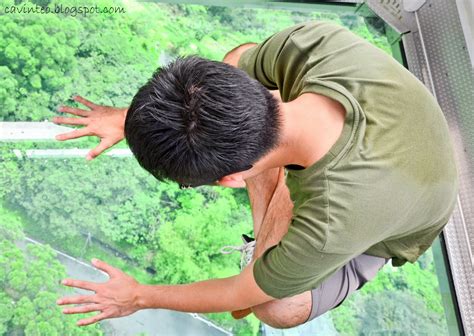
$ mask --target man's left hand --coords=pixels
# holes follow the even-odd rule
[[[104,319],[126,316],[131,314],[140,309],[138,305],[137,295],[140,284],[132,277],[100,260],[93,259],[92,264],[97,268],[107,273],[110,279],[104,283],[96,283],[70,279],[63,280],[62,284],[71,287],[79,288],[95,292],[95,294],[66,297],[62,298],[57,301],[57,305],[80,304],[80,306],[65,308],[62,313],[69,314],[85,313],[97,311],[100,313],[92,317],[78,321],[77,325],[83,326],[95,323]]]

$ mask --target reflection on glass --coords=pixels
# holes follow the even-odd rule
[[[57,282],[67,275],[92,280],[104,279],[103,275],[82,262],[94,257],[101,258],[146,283],[184,283],[236,274],[239,270],[238,255],[220,255],[219,250],[223,245],[240,244],[240,234],[252,232],[251,214],[245,190],[205,187],[181,191],[176,184],[159,183],[141,169],[133,159],[102,156],[90,163],[81,158],[37,158],[13,153],[12,149],[92,147],[94,139],[77,142],[2,143],[0,155],[0,335],[112,335],[118,331],[131,334],[168,335],[188,333],[192,330],[194,335],[257,335],[261,330],[259,321],[253,316],[236,322],[229,314],[207,314],[205,318],[167,311],[145,311],[126,318],[111,320],[94,326],[79,328],[74,325],[79,317],[63,315],[54,302],[66,289]],[[358,16],[278,10],[157,4],[128,1],[123,3],[100,0],[81,4],[103,6],[117,5],[125,8],[126,14],[75,16],[56,14],[9,14],[0,16],[0,119],[6,121],[40,121],[52,117],[56,108],[74,94],[81,94],[100,104],[126,106],[137,90],[158,66],[179,55],[195,54],[220,61],[226,52],[244,42],[260,42],[271,34],[296,23],[316,19],[332,20],[342,24],[388,52],[390,48],[385,38],[370,30]],[[396,269],[387,264],[378,276],[339,307],[305,326],[308,334],[341,335],[376,334],[446,334],[446,324],[431,249],[416,262]],[[0,0],[2,7],[14,5],[11,0]],[[74,6],[75,1],[60,1],[63,6]],[[38,1],[54,7],[56,1]]]

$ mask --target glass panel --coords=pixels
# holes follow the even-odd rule
[[[64,142],[1,142],[0,171],[0,335],[87,335],[91,334],[210,335],[232,334],[258,335],[262,327],[253,315],[237,322],[228,314],[193,315],[161,310],[142,311],[126,318],[109,320],[94,326],[79,328],[74,325],[79,317],[63,315],[54,302],[66,289],[57,282],[67,275],[86,280],[105,280],[104,275],[88,265],[89,258],[98,257],[130,274],[143,283],[184,283],[211,278],[229,276],[239,272],[239,255],[220,255],[219,250],[223,245],[239,245],[241,233],[252,233],[251,213],[245,190],[203,187],[193,190],[180,190],[175,184],[159,183],[141,169],[132,158],[115,158],[104,155],[89,163],[72,151],[65,151],[58,157],[30,150],[88,148],[96,145],[94,138]],[[59,104],[70,103],[71,94],[80,94],[97,103],[114,106],[126,106],[137,90],[151,75],[155,69],[178,55],[194,54],[220,61],[226,52],[244,42],[261,41],[271,34],[296,23],[314,19],[331,20],[342,24],[389,53],[391,49],[381,29],[370,28],[359,16],[308,11],[264,9],[154,3],[95,1],[81,2],[81,6],[118,7],[119,12],[112,14],[86,14],[71,0],[62,1],[36,0],[37,4],[62,9],[63,14],[17,13],[22,8],[33,8],[33,4],[0,0],[0,7],[11,11],[0,16],[0,119],[6,121],[40,121],[51,118]],[[339,307],[299,329],[313,335],[340,335],[402,333],[441,335],[447,331],[432,254],[430,250],[416,262],[396,269],[387,264],[378,276]],[[275,332],[265,325],[267,335]],[[25,139],[31,133],[25,125]]]
[[[106,261],[132,275],[143,283],[184,283],[210,278],[230,276],[238,272],[239,257],[235,255],[221,255],[218,250],[225,245],[238,245],[241,234],[250,231],[251,218],[244,190],[204,187],[194,190],[181,190],[175,183],[158,183],[130,157],[120,159],[103,156],[88,164],[82,157],[50,158],[44,153],[35,158],[34,153],[23,151],[20,160],[10,149],[13,144],[4,144],[2,152],[2,171],[8,180],[8,185],[3,184],[3,200],[0,220],[1,226],[1,252],[2,288],[5,301],[13,300],[19,304],[14,310],[14,315],[5,317],[6,331],[12,333],[36,328],[43,331],[41,322],[47,316],[54,313],[55,325],[51,330],[72,331],[64,334],[74,334],[74,317],[61,315],[55,304],[61,290],[58,281],[66,275],[80,279],[106,280],[98,271],[84,263],[95,257]],[[219,329],[187,314],[156,310],[137,313],[133,318],[111,320],[85,330],[100,330],[113,334],[119,331],[132,333],[138,329],[154,335],[158,327],[162,335],[196,333],[206,335],[223,335]],[[251,323],[230,323],[227,314],[211,316],[215,322],[227,328],[233,327],[241,331],[251,327]],[[38,288],[45,296],[36,303]],[[28,307],[20,306],[21,300],[27,301]],[[47,313],[40,312],[43,307],[49,308]],[[26,285],[31,280],[35,286]],[[17,241],[16,246],[12,240],[13,236]]]
[[[71,13],[70,15],[52,14],[14,14],[21,10],[35,9],[34,5],[23,4],[14,6],[12,0],[1,0],[0,4],[10,12],[0,17],[1,28],[0,33],[0,74],[3,84],[0,99],[0,119],[8,121],[41,121],[52,117],[58,105],[63,104],[73,95],[78,93],[100,103],[115,106],[126,106],[138,88],[149,78],[158,65],[164,64],[178,55],[196,54],[215,60],[222,60],[225,53],[241,43],[252,41],[261,41],[271,34],[294,24],[313,19],[323,19],[339,22],[388,51],[389,47],[384,38],[370,32],[361,18],[354,15],[340,15],[325,13],[243,8],[211,7],[184,4],[176,5],[153,3],[94,1],[81,2],[81,7],[73,0],[60,1],[36,0],[40,5],[49,3],[52,9]],[[84,14],[87,5],[102,10],[111,6],[120,12],[111,14]]]
[[[340,307],[334,310],[331,314],[336,330],[343,334],[359,334],[370,330],[380,334],[388,332],[392,334],[419,334],[442,335],[448,334],[442,301],[439,290],[439,286],[431,247],[427,252],[420,257],[415,264],[408,263],[402,267],[394,267],[388,265],[382,269],[374,280],[366,284],[361,290],[356,293]]]

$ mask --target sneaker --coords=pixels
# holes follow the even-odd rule
[[[242,271],[252,260],[253,254],[255,247],[255,243],[256,243],[255,239],[243,234],[242,239],[244,244],[240,246],[225,246],[221,248],[220,252],[223,254],[229,254],[238,251],[242,253],[241,257],[240,268]]]

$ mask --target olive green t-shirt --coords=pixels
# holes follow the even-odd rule
[[[437,102],[420,81],[389,55],[341,26],[325,22],[309,22],[285,29],[246,51],[240,58],[238,66],[269,89],[278,89],[284,102],[291,101],[307,91],[327,96],[340,102],[347,110],[342,133],[329,152],[314,164],[302,170],[287,170],[286,181],[294,205],[293,216],[288,232],[277,246],[268,249],[254,264],[253,272],[257,283],[263,291],[275,298],[289,297],[315,288],[325,279],[355,257],[363,253],[392,259],[393,266],[400,266],[408,261],[413,263],[429,247],[448,221],[456,203],[458,183],[452,143],[449,134],[447,123]]]

